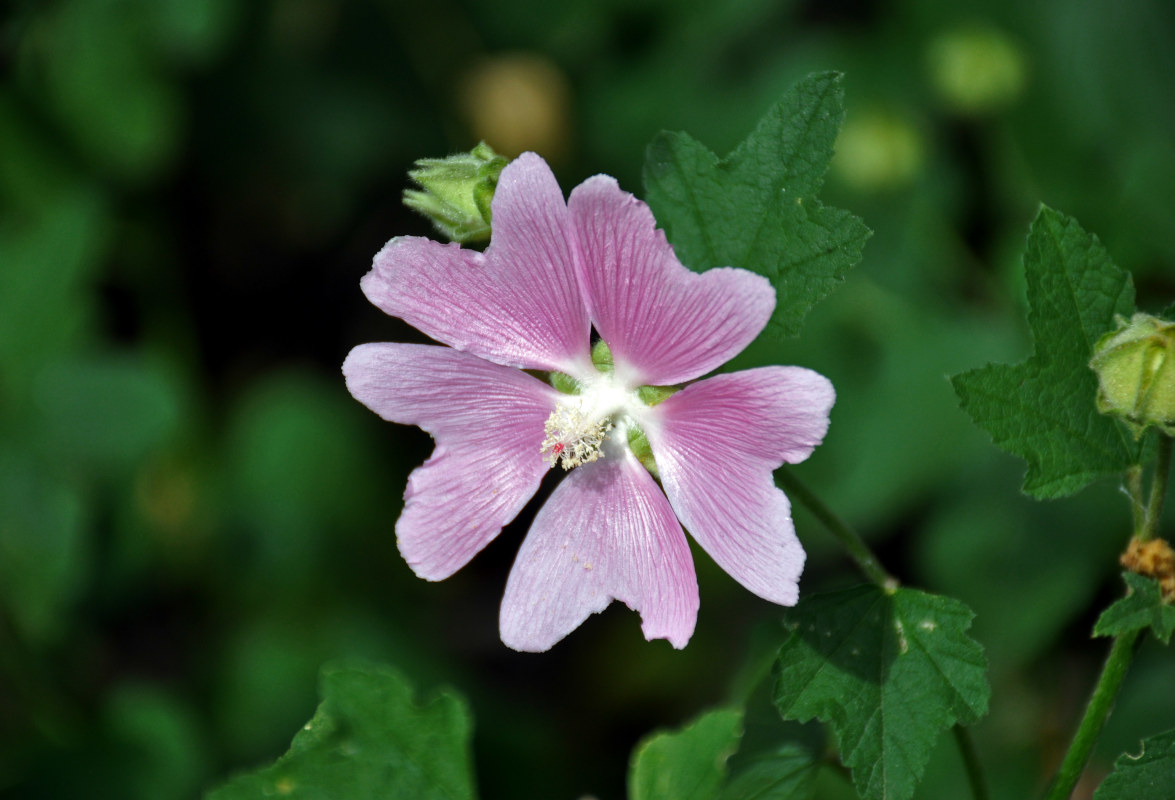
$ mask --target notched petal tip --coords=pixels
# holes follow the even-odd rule
[[[692,384],[651,410],[645,429],[668,497],[683,525],[724,570],[756,595],[782,605],[793,605],[798,598],[798,583],[806,558],[794,530],[788,499],[773,481],[772,472],[783,463],[796,463],[808,457],[828,429],[828,411],[835,396],[829,381],[811,370],[792,367],[766,367],[742,372],[722,374]]]
[[[684,649],[692,637],[695,628],[695,624],[690,624],[688,630],[667,629],[660,623],[653,620],[646,620],[642,613],[642,633],[646,641],[665,640],[676,650]],[[693,615],[696,622],[696,608]]]
[[[614,179],[598,175],[575,188],[567,204],[580,255],[580,273],[596,329],[616,354],[617,369],[636,383],[671,384],[691,380],[713,370],[745,348],[765,326],[776,304],[775,290],[764,277],[735,267],[719,267],[697,274],[681,264],[646,204],[618,187]]]
[[[395,237],[374,256],[372,268],[359,282],[368,300],[386,313],[404,320],[436,341],[503,365],[526,369],[561,370],[586,362],[590,324],[574,271],[567,227],[567,211],[560,189],[546,164],[536,156],[517,160],[503,170],[493,202],[494,235],[484,253],[420,237]]]
[[[688,544],[667,500],[650,476],[631,454],[617,454],[576,468],[557,487],[538,514],[518,554],[508,580],[500,612],[501,640],[515,650],[542,652],[579,627],[591,615],[602,611],[615,599],[638,611],[646,638],[668,638],[675,647],[685,646],[695,626],[698,604],[697,582]]]
[[[532,376],[449,348],[429,345],[370,343],[355,347],[343,362],[348,389],[361,402],[388,422],[417,425],[433,436],[437,444],[432,456],[409,476],[403,511],[395,524],[399,549],[415,573],[428,580],[441,580],[461,568],[511,521],[535,492],[547,468],[537,456],[544,423],[552,409],[555,391]]]

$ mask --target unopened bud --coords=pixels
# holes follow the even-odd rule
[[[1148,426],[1156,426],[1167,435],[1175,435],[1175,324],[1146,314],[1136,313],[1129,322],[1120,319],[1118,330],[1103,335],[1095,345],[1090,367],[1097,373],[1099,384],[1097,403],[1100,412],[1121,417],[1129,423],[1137,439]]]
[[[1013,39],[997,28],[968,26],[942,33],[933,40],[927,53],[932,81],[940,96],[951,108],[965,115],[981,115],[1004,109],[1021,97],[1026,81],[1026,60],[1022,50]]]
[[[486,241],[491,237],[491,203],[499,176],[508,161],[483,142],[470,151],[441,159],[420,159],[408,174],[423,190],[405,190],[403,200],[406,205],[429,218],[440,232],[451,240],[463,243]]]

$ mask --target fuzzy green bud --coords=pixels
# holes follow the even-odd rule
[[[407,206],[429,218],[440,232],[451,240],[463,243],[488,241],[491,233],[491,203],[500,173],[508,161],[483,142],[470,151],[441,159],[421,159],[416,162],[416,169],[409,171],[409,177],[420,186],[422,190],[406,189],[402,200]]]
[[[1120,317],[1118,329],[1102,336],[1095,345],[1090,367],[1097,373],[1099,384],[1097,403],[1100,412],[1121,417],[1126,420],[1138,438],[1146,428],[1153,425],[1168,435],[1175,435],[1175,323],[1137,312],[1128,322]]]

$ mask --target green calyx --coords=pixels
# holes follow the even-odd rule
[[[679,386],[660,386],[642,385],[636,391],[639,399],[648,406],[655,406],[683,388]],[[610,349],[604,340],[600,339],[592,346],[591,357],[593,364],[597,370],[605,374],[611,374],[614,370],[614,361]]]
[[[598,371],[607,374],[611,374],[614,370],[614,365],[612,355],[610,349],[604,340],[600,339],[591,347],[591,356],[592,362]]]
[[[1120,417],[1128,423],[1137,439],[1149,426],[1155,426],[1168,435],[1175,435],[1175,323],[1137,312],[1129,321],[1120,318],[1118,329],[1102,336],[1095,345],[1090,365],[1098,376],[1099,386],[1097,404],[1099,412]]]
[[[409,189],[404,192],[403,201],[407,206],[429,218],[441,234],[458,243],[486,242],[491,236],[491,204],[500,173],[508,161],[483,142],[467,152],[440,159],[421,159],[416,162],[416,169],[409,171],[409,177],[420,186],[420,190]]]
[[[640,462],[654,477],[659,479],[659,474],[652,450],[646,435],[640,427],[630,422],[627,429],[627,438],[630,449]]]
[[[572,376],[556,371],[548,373],[548,380],[552,387],[564,394],[575,395],[580,393],[582,388],[580,382]]]
[[[654,406],[660,403],[681,389],[683,387],[677,386],[652,386],[646,385],[638,388],[637,393],[640,400],[649,406]]]
[[[653,453],[646,434],[635,422],[629,419],[625,426],[627,442],[631,451],[645,468],[655,477],[660,478]],[[680,390],[682,386],[660,386],[644,385],[637,388],[635,392],[638,399],[647,406],[655,406]],[[576,395],[583,393],[584,387],[580,380],[563,372],[552,371],[546,374],[547,382],[561,394]],[[611,350],[601,338],[591,347],[591,359],[594,367],[603,375],[611,375],[614,371],[614,363]]]

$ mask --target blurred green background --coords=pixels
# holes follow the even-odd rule
[[[698,553],[702,603],[696,636],[683,652],[641,639],[636,615],[614,606],[545,655],[516,655],[497,641],[497,604],[528,514],[457,576],[438,585],[416,580],[396,552],[393,531],[407,474],[431,449],[425,433],[383,423],[347,395],[338,367],[354,343],[421,337],[365,303],[357,282],[388,237],[431,232],[399,203],[412,161],[468,148],[483,137],[505,154],[535,148],[550,160],[566,191],[589,174],[607,171],[639,195],[644,146],[660,128],[687,130],[721,154],[734,146],[787,86],[815,69],[845,71],[848,113],[824,198],[861,216],[875,231],[863,261],[792,342],[758,342],[734,364],[797,363],[824,371],[839,388],[829,438],[800,473],[875,543],[887,564],[909,582],[962,598],[979,613],[973,630],[990,657],[994,712],[976,730],[997,797],[1025,796],[1039,787],[1059,754],[1106,647],[1087,638],[1098,609],[1120,593],[1115,557],[1128,536],[1127,505],[1107,483],[1070,500],[1038,505],[1018,496],[1023,464],[998,452],[960,413],[945,376],[992,360],[1017,361],[1029,353],[1018,259],[1028,224],[1041,201],[1078,218],[1136,278],[1142,307],[1157,312],[1175,297],[1175,7],[1163,0],[940,3],[936,0],[575,0],[434,0],[15,0],[0,15],[0,795],[15,797],[186,798],[280,754],[316,705],[316,671],[326,660],[357,655],[398,665],[423,687],[451,684],[469,698],[476,716],[475,759],[483,798],[621,798],[628,751],[652,727],[676,725],[737,692],[745,655],[781,640],[780,610],[752,597]],[[1141,737],[1175,726],[1169,662],[1158,647],[1143,650],[1095,759],[1094,774]],[[842,585],[857,578],[813,520],[796,514],[810,557],[802,592]],[[961,770],[946,736],[919,797],[951,797]],[[851,797],[851,787],[830,774],[820,796]]]

